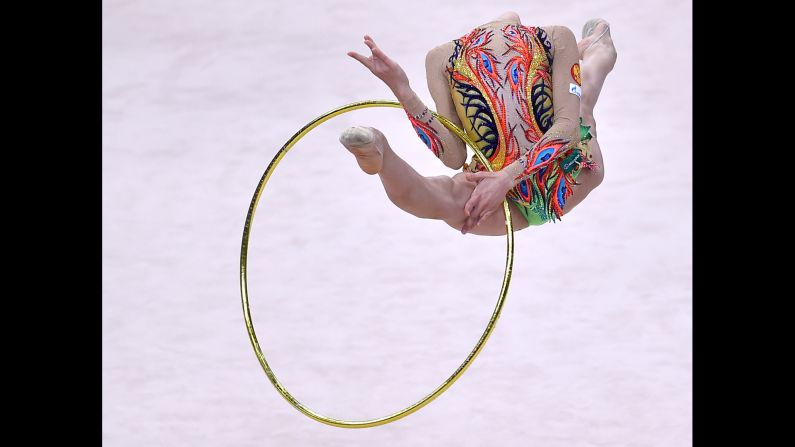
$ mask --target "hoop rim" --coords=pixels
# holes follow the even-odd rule
[[[502,202],[506,226],[507,250],[505,270],[502,284],[496,306],[484,331],[472,350],[455,371],[438,387],[415,403],[401,410],[379,418],[355,421],[337,419],[322,415],[308,408],[292,396],[280,383],[271,369],[259,344],[251,317],[247,279],[247,263],[249,242],[253,220],[258,204],[268,180],[283,157],[303,136],[322,123],[341,114],[359,109],[373,107],[386,107],[403,108],[399,102],[387,100],[366,100],[345,105],[329,111],[306,124],[287,141],[277,153],[267,167],[260,180],[250,203],[245,222],[242,239],[240,261],[240,287],[244,319],[252,347],[266,375],[276,389],[292,406],[305,415],[321,423],[342,428],[364,428],[387,424],[412,414],[432,401],[444,392],[463,374],[480,352],[493,331],[502,309],[511,279],[514,250],[514,237],[510,211],[507,199]],[[474,152],[482,164],[491,172],[494,172],[488,161],[463,131],[443,116],[431,110],[432,115],[465,142]]]

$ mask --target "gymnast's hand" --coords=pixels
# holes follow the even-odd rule
[[[377,77],[383,81],[393,92],[399,98],[403,97],[404,93],[410,90],[409,81],[404,71],[399,64],[391,59],[376,45],[374,41],[369,35],[364,35],[364,42],[371,50],[373,56],[367,57],[350,50],[347,54],[360,62],[372,72]]]
[[[464,208],[464,212],[467,217],[461,230],[464,235],[478,225],[495,211],[497,211],[504,200],[506,195],[514,185],[512,181],[505,171],[489,172],[484,171],[475,173],[466,173],[465,175],[467,180],[476,182],[477,184]]]

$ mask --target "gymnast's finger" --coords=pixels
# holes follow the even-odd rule
[[[374,55],[380,58],[386,60],[384,61],[390,60],[388,56],[372,41],[368,41],[366,40],[365,42],[371,50]]]
[[[377,47],[375,43],[369,36],[365,36],[364,42],[371,50]]]
[[[466,180],[471,181],[477,183],[481,180],[482,180],[482,178],[473,173],[466,173],[465,176]]]
[[[476,226],[477,222],[477,219],[475,215],[474,215],[467,219],[467,224],[468,230],[466,231],[470,231]]]
[[[473,217],[476,221],[478,216],[482,213],[484,207],[482,194],[476,191],[473,194],[470,200],[472,204],[469,209],[469,213],[467,215]]]
[[[493,211],[488,211],[482,214],[476,225],[477,226],[478,226],[491,215],[494,211],[492,210]]]
[[[357,60],[368,68],[370,68],[369,59],[366,57],[358,53],[351,51],[347,53],[350,57],[351,57]]]
[[[478,201],[473,207],[469,209],[469,216],[476,221],[478,220],[478,217],[480,217],[480,213],[483,212],[480,205],[480,201],[478,199]]]
[[[374,54],[380,57],[388,60],[389,58],[383,51],[380,47],[376,46],[373,46],[371,49]]]
[[[474,218],[471,217],[466,219],[465,220],[461,230],[462,234],[465,234],[471,230],[473,226],[474,222]]]
[[[465,205],[464,209],[464,213],[466,216],[470,216],[477,203],[477,197],[471,196],[470,198]]]
[[[387,58],[386,54],[375,42],[372,37],[368,36],[364,36],[364,44],[368,46],[373,53],[379,57]]]

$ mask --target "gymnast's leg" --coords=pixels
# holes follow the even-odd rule
[[[382,132],[372,127],[359,126],[346,129],[339,140],[356,158],[361,169],[368,174],[378,174],[389,199],[397,206],[407,212],[421,218],[446,220],[453,217],[458,213],[463,213],[463,205],[469,197],[475,186],[474,182],[456,183],[448,176],[425,177],[420,174],[394,152]]]
[[[342,133],[340,141],[356,158],[362,170],[369,174],[378,174],[389,199],[398,207],[415,216],[422,218],[442,220],[452,227],[460,230],[465,220],[464,207],[476,184],[465,179],[464,173],[458,173],[454,177],[442,176],[425,177],[421,175],[395,153],[382,133],[376,128],[359,126],[349,128]],[[476,228],[470,231],[475,234],[504,235],[505,229],[503,213],[493,213]],[[516,208],[512,208],[512,215],[515,229],[521,229],[528,225]]]
[[[594,117],[594,109],[604,84],[606,78],[616,63],[617,53],[610,35],[609,24],[602,19],[594,19],[586,23],[583,34],[583,38],[578,44],[581,60],[582,94],[580,102],[580,114],[584,125],[591,126],[590,131],[593,137],[588,143],[592,155],[592,159],[598,167],[593,170],[584,169],[576,180],[579,184],[572,187],[573,194],[568,200],[564,209],[564,214],[584,199],[588,193],[600,185],[604,177],[604,164],[597,136],[596,125]]]

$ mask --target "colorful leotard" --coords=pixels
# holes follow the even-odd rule
[[[579,118],[580,74],[579,57],[574,36],[551,38],[542,27],[529,27],[518,23],[493,22],[475,29],[453,41],[454,46],[446,67],[450,94],[464,131],[488,160],[494,170],[498,171],[523,157],[523,170],[507,197],[516,204],[530,225],[537,225],[560,219],[566,200],[571,194],[571,187],[582,168],[591,168],[587,145],[590,134]],[[435,137],[430,126],[410,117],[418,134],[437,157],[443,148],[441,138]],[[474,155],[464,169],[473,172],[485,170]],[[563,42],[558,49],[552,45],[558,41]]]

